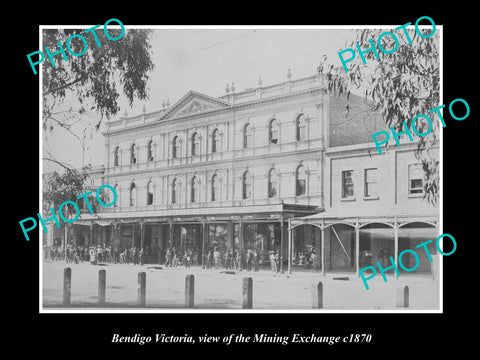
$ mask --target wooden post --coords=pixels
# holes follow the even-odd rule
[[[186,275],[185,282],[185,307],[189,308],[193,308],[194,306],[194,275],[190,274],[191,275]]]
[[[70,305],[71,301],[71,269],[72,268],[68,267],[64,269],[64,273],[63,292],[63,305]]]
[[[138,292],[137,303],[139,307],[144,307],[146,304],[146,273],[144,272],[139,272],[138,275]]]
[[[292,273],[291,269],[292,261],[292,233],[293,229],[291,227],[291,222],[289,218],[288,223],[288,264],[287,262],[288,268],[288,274],[290,274]]]
[[[106,270],[104,269],[100,270],[99,269],[99,274],[98,293],[98,303],[102,305],[105,304],[106,284]]]
[[[398,288],[397,290],[396,297],[396,307],[399,308],[409,308],[409,289],[408,285],[407,285],[402,288]]]
[[[252,309],[253,307],[253,281],[251,277],[245,277],[247,278],[243,278],[243,282],[242,293],[243,297],[242,306],[243,309]]]
[[[323,286],[322,282],[318,282],[318,284],[313,284],[312,287],[312,308],[323,308]]]
[[[285,234],[284,221],[284,217],[282,216],[280,220],[280,272],[283,273],[284,273],[283,263],[284,257],[284,240]]]

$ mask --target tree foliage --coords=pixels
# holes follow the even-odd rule
[[[87,130],[91,135],[99,130],[102,120],[118,113],[120,109],[118,102],[121,92],[125,95],[131,107],[136,98],[143,100],[147,97],[149,73],[155,67],[151,59],[150,30],[138,29],[126,29],[123,37],[116,41],[108,39],[103,32],[103,27],[98,27],[96,33],[101,46],[99,48],[92,33],[87,34],[81,29],[46,29],[43,34],[43,48],[48,47],[51,53],[59,51],[61,43],[66,52],[68,62],[59,54],[53,56],[55,67],[53,67],[46,55],[42,68],[42,119],[44,142],[54,129],[64,130],[84,145]],[[43,159],[61,166],[65,171],[64,175],[54,171],[44,183],[44,210],[48,213],[50,204],[57,206],[67,200],[75,201],[76,197],[85,193],[84,183],[87,176],[87,167],[77,171],[74,166],[60,161],[44,149],[46,153]],[[74,34],[81,34],[87,40],[87,51],[82,55],[74,56],[69,53],[66,46],[67,39]],[[78,38],[73,38],[69,45],[75,54],[82,53],[85,44]],[[79,123],[83,126],[83,137],[75,132],[72,127]],[[119,37],[121,29],[109,29],[109,35],[114,38]],[[64,208],[70,215],[75,209],[69,205]]]
[[[88,176],[88,168],[85,168],[80,171],[74,169],[70,169],[61,174],[55,171],[44,176],[43,187],[43,212],[45,216],[49,216],[50,212],[50,207],[53,207],[56,213],[58,214],[58,209],[61,204],[66,201],[70,201],[77,202],[77,197],[87,192],[85,185],[85,181]],[[68,204],[63,207],[62,212],[65,218],[71,219],[76,215],[76,211],[72,204]],[[60,217],[57,218],[61,221]]]
[[[439,119],[428,111],[440,105],[439,41],[437,33],[428,38],[420,37],[414,30],[406,29],[413,44],[409,44],[403,30],[371,29],[360,29],[355,32],[354,39],[346,46],[356,50],[356,56],[354,60],[348,63],[348,73],[343,68],[339,69],[328,63],[326,56],[322,59],[318,71],[326,75],[328,90],[339,96],[349,96],[352,91],[364,94],[366,101],[371,104],[372,110],[381,113],[387,128],[391,126],[398,132],[403,131],[403,121],[411,128],[413,118],[420,114],[428,114],[432,120],[434,130],[426,137],[417,137],[419,141],[415,155],[422,164],[425,174],[424,184],[425,198],[433,205],[437,205],[439,186],[438,161],[431,155],[431,149],[438,136],[439,128]],[[363,51],[370,47],[369,38],[376,46],[378,37],[385,31],[391,31],[397,35],[399,45],[395,52],[388,54],[378,50],[378,59],[373,51],[364,53],[366,64],[364,64],[356,48],[357,43]],[[387,52],[393,50],[395,46],[395,42],[392,36],[384,36],[381,42],[382,46]],[[416,127],[419,132],[426,132],[428,125],[426,119],[420,117],[416,122]],[[426,35],[431,34],[431,29],[419,30]]]
[[[55,67],[51,66],[48,61],[43,65],[43,124],[44,130],[51,130],[56,125],[63,127],[70,125],[65,117],[59,119],[55,111],[56,107],[62,104],[68,95],[73,95],[78,102],[78,108],[71,107],[62,113],[72,117],[73,110],[77,111],[77,115],[83,115],[86,111],[98,113],[100,120],[95,125],[97,130],[103,117],[109,117],[116,114],[120,109],[118,104],[119,92],[119,86],[127,98],[131,107],[135,98],[143,99],[147,98],[147,88],[148,74],[154,67],[151,59],[149,38],[152,30],[136,29],[126,29],[122,38],[116,41],[108,39],[100,28],[95,31],[102,47],[98,47],[92,34],[85,34],[81,29],[47,29],[43,35],[43,45],[49,48],[53,52],[59,50],[59,41],[66,50],[66,41],[72,34],[80,34],[85,37],[88,45],[87,50],[84,54],[76,57],[67,52],[68,62],[60,55],[54,55]],[[74,38],[70,43],[72,50],[77,53],[81,53],[84,48],[84,44],[79,38]],[[116,37],[120,35],[120,30],[109,30],[111,36]]]

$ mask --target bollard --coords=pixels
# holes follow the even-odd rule
[[[399,308],[408,308],[409,306],[409,289],[408,285],[407,285],[402,288],[398,288],[397,290],[396,299],[396,307]]]
[[[68,267],[64,269],[64,274],[63,293],[63,304],[66,305],[70,305],[71,299],[71,268]]]
[[[251,277],[246,277],[248,278],[243,278],[243,284],[242,291],[243,297],[242,308],[245,309],[252,309],[253,307],[253,281]]]
[[[146,273],[144,272],[139,272],[138,275],[138,292],[137,303],[139,307],[144,307],[146,304]]]
[[[193,308],[194,306],[194,275],[189,274],[191,275],[186,275],[185,282],[185,307],[189,308]]]
[[[323,286],[322,282],[318,282],[318,284],[312,284],[312,308],[319,308],[319,309],[323,308]]]
[[[100,270],[99,269],[99,274],[98,293],[98,303],[102,305],[105,304],[106,284],[106,270],[104,269]]]

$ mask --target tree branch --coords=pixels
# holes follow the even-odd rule
[[[77,83],[82,81],[86,79],[88,77],[85,75],[82,76],[69,83],[67,83],[54,89],[49,90],[45,92],[44,92],[43,96],[45,96],[74,85]]]
[[[71,167],[70,167],[64,163],[61,162],[52,158],[43,157],[42,159],[45,160],[53,162],[67,170],[68,172],[73,173],[74,173],[75,169]]]

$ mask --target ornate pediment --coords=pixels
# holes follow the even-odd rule
[[[231,104],[222,99],[218,99],[205,95],[191,91],[188,93],[168,110],[163,117],[163,119],[169,119],[188,116],[210,111],[222,109],[231,106]]]

